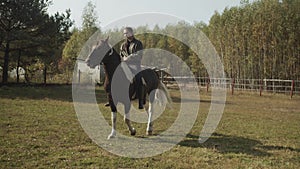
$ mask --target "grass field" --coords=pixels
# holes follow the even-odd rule
[[[203,144],[199,144],[197,140],[206,117],[210,104],[210,94],[201,90],[201,108],[195,125],[185,139],[169,151],[157,156],[141,159],[133,159],[114,155],[97,146],[87,135],[81,127],[73,107],[71,86],[31,87],[16,86],[12,87],[1,86],[0,91],[0,146],[0,168],[171,168],[293,168],[300,168],[300,97],[296,96],[292,99],[287,95],[266,94],[261,97],[256,93],[247,93],[235,92],[234,96],[228,94],[225,110],[221,121],[216,131],[210,139]],[[170,117],[170,110],[155,121],[155,133],[166,129],[177,116]],[[105,101],[102,87],[97,89],[99,107],[109,122],[110,116],[110,110],[102,105]],[[137,137],[145,135],[146,124],[133,124],[137,129]],[[128,134],[122,119],[118,117],[118,131]],[[178,92],[171,89],[171,96],[176,99]],[[174,104],[175,108],[179,104],[175,99]]]

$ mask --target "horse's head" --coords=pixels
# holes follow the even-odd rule
[[[101,63],[104,58],[110,53],[112,49],[109,44],[108,42],[108,38],[104,39],[106,40],[100,40],[93,48],[92,52],[90,53],[85,61],[86,63],[90,68],[94,68]]]

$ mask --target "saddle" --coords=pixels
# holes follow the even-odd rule
[[[136,89],[140,88],[138,89],[140,89],[142,93],[140,95],[144,96],[146,87],[146,83],[143,77],[141,77],[141,84],[140,82],[139,86],[135,86],[138,85],[137,82],[137,77],[135,76],[131,82],[130,85],[130,90],[129,88],[131,99],[132,100],[136,100],[138,98]]]
[[[145,104],[145,97],[146,99],[145,92],[146,94],[145,89],[146,83],[141,74],[142,72],[143,71],[138,72],[138,68],[135,69],[129,66],[128,66],[126,62],[121,62],[121,66],[125,74],[126,78],[130,81],[129,96],[131,100],[139,99],[139,109],[143,109],[143,105]],[[139,69],[140,71],[140,68]],[[134,72],[136,73],[133,73]]]

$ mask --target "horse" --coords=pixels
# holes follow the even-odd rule
[[[134,80],[133,76],[128,76],[128,71],[130,71],[127,66],[125,62],[121,61],[121,57],[117,51],[108,43],[108,37],[107,39],[101,40],[94,46],[92,52],[88,56],[86,60],[86,64],[91,68],[95,68],[97,65],[102,64],[104,68],[105,74],[105,88],[109,102],[110,107],[111,111],[112,129],[108,139],[116,137],[116,127],[117,111],[116,104],[121,103],[124,105],[124,122],[126,123],[131,135],[134,136],[136,132],[135,128],[131,126],[130,115],[131,103],[131,99],[134,94]],[[172,101],[165,85],[160,81],[159,76],[154,69],[145,69],[138,73],[141,73],[143,94],[143,98],[149,97],[149,102],[145,109],[148,115],[147,124],[146,135],[152,135],[153,129],[153,124],[152,119],[154,107],[153,107],[155,99],[157,102],[165,104],[173,102]],[[159,91],[163,91],[165,96],[166,97],[162,97]],[[154,90],[154,94],[150,93]],[[144,101],[144,105],[147,103]]]

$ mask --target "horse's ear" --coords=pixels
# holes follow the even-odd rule
[[[109,39],[109,35],[104,41],[107,43]]]

